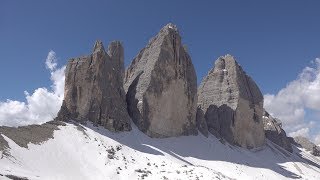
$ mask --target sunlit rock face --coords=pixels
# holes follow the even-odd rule
[[[214,68],[210,70],[207,76],[202,81],[198,90],[198,104],[204,112],[209,132],[217,136],[221,136],[230,143],[244,147],[249,149],[263,146],[265,142],[265,137],[262,118],[263,112],[263,96],[255,82],[245,73],[241,67],[231,55],[227,55],[217,59]]]
[[[197,80],[195,71],[189,55],[183,47],[177,27],[172,24],[168,24],[160,30],[160,31],[155,37],[151,39],[146,47],[142,49],[132,62],[126,71],[125,80],[125,89],[127,96],[128,111],[134,122],[138,127],[142,131],[149,136],[158,138],[197,134],[195,117],[196,115],[197,93]]]
[[[93,122],[97,125],[101,125],[112,131],[127,131],[131,130],[129,113],[128,115],[125,99],[125,95],[123,87],[124,67],[124,53],[123,48],[120,42],[115,41],[111,43],[108,48],[108,52],[106,52],[101,41],[97,41],[94,46],[93,51],[91,55],[69,60],[66,70],[65,87],[65,97],[60,111],[56,119],[66,121],[71,119],[77,121],[84,122],[88,120]]]

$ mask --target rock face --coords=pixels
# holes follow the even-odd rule
[[[272,117],[269,113],[265,111],[263,117],[263,121],[265,133],[266,138],[290,152],[294,152],[293,151],[290,140],[289,139],[286,135],[286,133],[282,128],[282,124],[280,120]]]
[[[310,141],[306,138],[301,136],[297,136],[297,137],[292,138],[292,144],[296,145],[297,146],[301,147],[307,150],[308,151],[309,151],[315,156],[320,156],[320,147],[319,147]]]
[[[139,52],[126,71],[125,80],[125,90],[127,94],[128,111],[131,117],[138,128],[149,136],[158,138],[197,134],[195,116],[196,116],[197,90],[197,80],[195,71],[190,57],[182,45],[181,38],[175,25],[169,24],[160,30],[159,34],[150,40],[148,45]]]
[[[94,46],[92,55],[69,60],[66,70],[65,87],[65,97],[60,111],[56,119],[64,121],[72,119],[80,122],[88,120],[91,121],[97,125],[101,125],[112,131],[127,131],[131,130],[129,113],[128,115],[125,99],[125,93],[123,88],[124,66],[124,52],[121,43],[116,41],[111,43],[108,48],[107,54],[101,41],[97,41]]]
[[[198,130],[206,137],[208,137],[208,128],[206,120],[204,116],[204,114],[201,108],[202,107],[198,107],[197,109],[196,118],[196,122]]]
[[[205,117],[209,132],[215,135],[219,134],[230,143],[238,145],[242,147],[251,148],[255,148],[264,145],[265,141],[265,136],[263,128],[262,116],[263,112],[263,97],[257,85],[242,69],[232,56],[227,55],[222,57],[221,57],[215,62],[215,66],[202,81],[198,91],[198,103],[205,114]]]

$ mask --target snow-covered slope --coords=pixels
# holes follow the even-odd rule
[[[294,179],[298,178],[307,179],[320,179],[320,164],[319,159],[302,150],[295,148],[293,154],[288,153],[269,141],[263,149],[251,151],[229,145],[220,141],[213,136],[206,138],[201,135],[162,139],[152,139],[141,133],[135,126],[131,132],[121,133],[113,133],[100,127],[95,127],[90,124],[86,126],[71,124],[60,126],[60,130],[54,131],[54,138],[37,145],[28,143],[28,149],[20,147],[7,137],[2,135],[10,146],[9,153],[0,152],[0,179],[7,175],[11,175],[33,179],[91,179],[95,180],[104,179]]]

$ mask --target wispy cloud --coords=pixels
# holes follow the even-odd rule
[[[13,126],[19,126],[33,124],[40,124],[51,120],[55,117],[61,106],[64,94],[64,76],[65,66],[58,68],[56,67],[58,66],[56,54],[54,51],[50,51],[46,59],[45,63],[48,70],[50,71],[52,84],[49,90],[43,87],[37,89],[31,94],[25,91],[26,98],[26,102],[22,102],[8,99],[8,100],[4,102],[0,102],[0,125]]]
[[[305,67],[299,75],[297,79],[287,84],[287,86],[279,91],[277,94],[268,94],[264,95],[265,101],[264,105],[266,110],[270,112],[273,116],[277,117],[282,120],[284,127],[289,133],[290,135],[295,136],[300,135],[308,137],[312,136],[314,141],[316,135],[310,135],[310,130],[315,127],[315,122],[311,120],[306,119],[307,112],[311,112],[318,113],[320,112],[320,59],[316,58],[315,60],[311,62],[311,66]]]
[[[49,71],[54,71],[56,68],[58,64],[57,63],[56,53],[55,52],[51,50],[48,54],[45,62],[46,63],[46,67],[49,69],[51,70]]]

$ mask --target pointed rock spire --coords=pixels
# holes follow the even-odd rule
[[[171,30],[177,32],[178,32],[178,29],[176,25],[172,23],[169,23],[163,27],[162,30]]]
[[[91,55],[79,58],[71,59],[68,64],[66,69],[65,86],[65,97],[62,106],[58,115],[57,120],[69,121],[70,119],[82,122],[88,120],[97,125],[101,125],[112,131],[127,131],[131,130],[130,122],[130,118],[128,114],[125,99],[125,95],[123,87],[123,83],[122,74],[120,69],[123,65],[123,51],[122,46],[118,46],[119,51],[110,57],[105,52],[103,45],[101,41],[96,41],[93,51]],[[113,63],[114,61],[118,64]]]
[[[101,40],[97,40],[94,45],[92,53],[93,51],[93,53],[100,52],[104,52],[105,50],[103,44]]]
[[[264,145],[265,137],[262,120],[263,108],[263,97],[258,87],[252,79],[243,71],[241,67],[231,55],[228,55],[219,57],[215,63],[215,67],[209,71],[208,75],[203,79],[198,90],[198,103],[205,114],[205,118],[207,123],[208,129],[212,134],[221,136],[229,142],[229,143],[238,145],[247,148],[255,148]]]
[[[124,60],[124,49],[120,41],[113,41],[109,44],[108,48],[108,52],[107,53],[110,57],[114,65],[120,72],[119,72],[121,76],[120,78],[119,76],[121,83],[123,83],[124,73],[125,73]]]
[[[146,47],[142,49],[127,69],[125,79],[125,89],[127,93],[128,112],[139,129],[151,137],[168,137],[195,134],[197,133],[195,120],[196,112],[196,104],[197,80],[194,68],[190,57],[183,47],[180,36],[175,25],[169,24],[160,30],[160,31],[155,37],[151,39]]]

